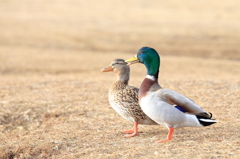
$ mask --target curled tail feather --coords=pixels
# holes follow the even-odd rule
[[[204,126],[208,126],[218,122],[214,119],[212,119],[212,113],[209,112],[209,114],[205,113],[197,115],[196,116],[197,118],[201,125],[202,124]]]

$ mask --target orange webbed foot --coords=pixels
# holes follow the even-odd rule
[[[139,132],[134,132],[134,133],[127,135],[124,136],[126,137],[132,137],[137,135],[138,133]]]
[[[126,133],[129,134],[124,136],[128,137],[132,137],[137,135],[138,133],[138,122],[134,122],[134,126],[132,130],[128,130],[122,131],[122,133]]]
[[[160,143],[168,141],[172,140],[171,139],[168,139],[164,140],[158,140],[154,142],[159,143]]]
[[[122,131],[122,133],[125,133],[130,134],[134,133],[134,130],[124,130],[126,131]]]
[[[158,140],[154,142],[159,143],[160,143],[172,140],[172,136],[174,129],[175,128],[170,127],[169,130],[168,134],[167,139],[163,140]]]

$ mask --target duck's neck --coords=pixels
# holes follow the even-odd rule
[[[143,81],[140,87],[139,92],[139,98],[140,100],[147,95],[148,92],[154,92],[161,88],[161,87],[158,82],[158,78],[154,77],[156,76],[147,75],[145,79]]]
[[[117,72],[117,78],[116,82],[127,84],[128,84],[130,74],[129,76],[129,72],[127,73],[123,72],[119,72],[118,74]]]
[[[160,63],[160,59],[158,56],[157,58],[153,58],[152,61],[146,60],[144,63],[145,66],[147,70],[147,75],[152,76],[154,76],[155,79],[158,79],[159,69]]]
[[[112,84],[111,89],[114,90],[124,89],[126,86],[127,84],[128,86],[129,77],[129,73],[119,72],[116,73],[117,77],[117,80]]]
[[[161,88],[161,87],[158,83],[158,78],[160,63],[160,58],[158,54],[154,49],[150,49],[149,52],[145,53],[146,54],[139,55],[140,60],[145,66],[147,70],[147,75],[143,82],[142,83],[139,90],[139,100],[147,95],[148,92],[153,92]]]
[[[116,91],[125,89],[127,85],[127,83],[119,81],[115,81],[114,84],[113,82],[110,88],[110,92],[116,92]]]

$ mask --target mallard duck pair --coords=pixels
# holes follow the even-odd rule
[[[158,143],[171,140],[173,132],[175,128],[188,127],[197,127],[208,126],[217,122],[216,120],[212,119],[211,113],[207,113],[195,103],[191,100],[183,95],[175,91],[168,89],[163,88],[159,85],[158,80],[159,69],[160,63],[160,58],[157,52],[152,48],[146,47],[142,47],[134,57],[127,60],[126,61],[129,65],[137,63],[141,63],[145,65],[147,70],[147,75],[143,81],[140,87],[139,91],[138,96],[140,107],[136,105],[137,110],[139,110],[144,116],[145,120],[152,121],[151,123],[155,124],[156,123],[167,127],[169,131],[167,138],[168,139],[156,141]],[[115,87],[113,90],[114,84],[110,87],[109,96],[109,101],[112,107],[121,115],[127,119],[131,121],[136,122],[135,114],[127,113],[126,112],[134,111],[134,108],[130,107],[132,100],[125,101],[129,95],[128,91],[124,91],[126,98],[117,98],[115,101],[114,98],[118,96],[113,94],[118,92],[119,87]],[[129,70],[121,72],[116,70],[115,73],[117,73],[118,77],[117,81],[119,81],[122,76],[128,77],[127,82],[129,79]],[[126,114],[130,114],[130,116],[126,117],[125,113]],[[126,65],[123,60],[124,66]],[[137,100],[137,97],[134,98]],[[137,135],[135,134],[130,136]]]

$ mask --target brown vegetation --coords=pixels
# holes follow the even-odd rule
[[[239,111],[240,101],[240,47],[239,43],[240,39],[239,4],[237,0],[221,2],[204,0],[200,1],[153,1],[117,0],[113,2],[109,0],[98,1],[94,0],[87,1],[69,0],[52,1],[42,0],[31,1],[27,0],[20,1],[13,0],[9,1],[0,1],[0,96],[0,158],[123,158],[240,158],[240,115]],[[160,144],[153,143],[155,140],[164,139],[167,134],[167,129],[161,126],[139,126],[140,135],[130,138],[125,138],[121,131],[132,127],[132,124],[120,117],[110,106],[107,99],[108,89],[115,78],[114,73],[101,73],[100,69],[106,67],[114,58],[131,58],[142,46],[154,47],[161,56],[160,82],[163,87],[173,89],[187,96],[192,99],[207,111],[212,112],[219,123],[203,128],[182,128],[175,131],[172,141]],[[132,65],[131,70],[131,79],[130,84],[138,87],[145,76],[146,71],[143,65]]]

